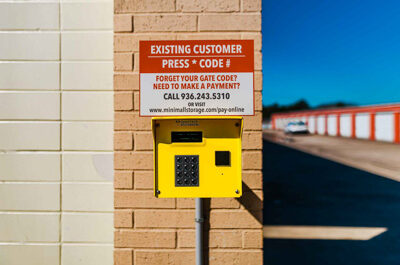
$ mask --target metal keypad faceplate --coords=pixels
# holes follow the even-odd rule
[[[175,187],[199,187],[199,155],[175,155]]]

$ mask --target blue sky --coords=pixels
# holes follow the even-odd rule
[[[400,102],[400,0],[391,0],[263,0],[263,90],[263,104],[268,105],[273,103],[288,104],[300,99],[305,99],[313,106],[323,103],[342,101],[363,105]]]

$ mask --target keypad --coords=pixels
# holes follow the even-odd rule
[[[182,187],[199,186],[199,155],[175,155],[175,187]]]

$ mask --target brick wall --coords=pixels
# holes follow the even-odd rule
[[[0,265],[11,265],[62,265],[111,265],[113,261],[113,156],[112,152],[113,134],[112,48],[113,4],[111,0],[75,1],[16,1],[0,1]]]
[[[261,92],[262,88],[261,27],[261,0],[162,0],[156,1],[134,0],[114,0],[114,107],[115,111],[114,124],[114,166],[115,170],[114,185],[114,207],[115,244],[114,259],[115,265],[175,264],[180,265],[194,264],[195,235],[194,230],[194,199],[156,199],[153,195],[153,163],[150,118],[138,117],[138,56],[138,40],[231,39],[255,39],[255,66],[256,115],[244,118],[243,150],[243,181],[244,193],[241,199],[225,198],[205,199],[206,233],[206,259],[211,265],[222,264],[262,265],[262,175]]]

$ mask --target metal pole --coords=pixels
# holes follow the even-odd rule
[[[195,208],[196,236],[196,265],[203,265],[203,224],[204,220],[203,215],[203,203],[202,198],[196,198],[195,201]]]

